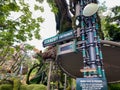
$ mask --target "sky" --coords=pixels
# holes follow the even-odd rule
[[[106,6],[109,8],[113,7],[117,5],[118,6],[120,6],[120,0],[100,0],[98,1],[102,2],[106,1]]]
[[[34,39],[34,40],[26,42],[34,46],[38,49],[40,50],[44,50],[43,46],[42,45],[43,40],[52,36],[56,35],[56,26],[55,22],[54,15],[51,11],[50,7],[49,6],[45,1],[42,5],[44,6],[44,12],[40,14],[44,19],[45,17],[45,21],[41,24],[40,23],[41,27],[40,33],[41,37],[41,40]],[[35,12],[33,16],[35,17],[39,15],[37,14],[40,12]],[[32,1],[34,0],[30,0]]]
[[[38,49],[43,51],[44,49],[42,45],[43,40],[51,37],[56,35],[56,26],[55,22],[54,15],[51,11],[50,7],[49,6],[45,1],[42,5],[44,6],[44,12],[39,15],[43,16],[44,19],[45,17],[45,21],[41,24],[41,29],[40,33],[41,37],[41,40],[37,40],[35,39],[31,41],[26,42],[34,46]],[[117,5],[118,6],[120,6],[120,0],[98,0],[101,2],[99,3],[106,1],[106,4],[105,5],[109,8],[113,7]],[[31,6],[33,5],[33,1],[35,0],[28,0]],[[35,12],[33,16],[35,17],[38,16],[38,13],[41,13],[39,12]]]

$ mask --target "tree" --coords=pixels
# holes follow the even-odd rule
[[[107,12],[107,8],[105,4],[107,2],[103,1],[105,2],[101,3],[101,5],[100,5],[98,13],[100,17],[100,22],[101,20],[100,24],[101,22],[100,26],[101,24],[101,30],[103,34],[104,38],[105,37],[108,35],[106,31],[105,30],[105,16],[103,16],[103,14],[106,10]]]
[[[120,41],[120,20],[119,22],[120,16],[120,12],[119,14],[120,10],[120,6],[115,6],[117,7],[113,7],[111,10],[111,12],[109,12],[107,16],[105,18],[105,25],[104,23],[105,27],[104,25],[105,29],[104,29],[107,33],[106,38],[108,38],[110,40],[116,41]]]
[[[77,26],[75,25],[75,21],[77,17],[76,17],[75,13],[76,9],[75,11],[76,5],[81,1],[77,0],[68,0],[70,2],[68,3],[67,4],[67,0],[62,1],[63,0],[47,0],[49,4],[52,8],[52,12],[53,11],[55,15],[56,25],[56,30],[60,31],[59,32],[59,33],[63,33],[63,32],[76,29]],[[99,25],[98,27],[99,27],[98,33],[99,33],[101,39],[104,39],[104,35],[101,28],[101,21],[99,15],[97,14],[98,21],[97,19],[97,21]],[[94,3],[98,3],[97,0],[93,0],[92,2]]]
[[[27,0],[26,1],[22,0],[0,0],[0,54],[0,64],[1,66],[5,64],[6,61],[11,60],[16,60],[16,63],[12,64],[13,70],[16,66],[19,60],[17,59],[21,59],[20,52],[19,54],[20,48],[19,46],[15,46],[14,44],[19,43],[19,44],[24,42],[28,40],[32,40],[35,36],[36,39],[40,39],[40,35],[39,33],[40,29],[40,25],[44,20],[41,16],[35,17],[32,16],[32,12],[33,13],[30,9],[30,7],[28,3],[27,4]],[[40,4],[39,4],[39,7],[38,4],[39,3],[42,3],[44,1],[42,0],[34,0],[38,3],[37,4],[34,5],[34,10],[39,10],[41,13],[44,12],[44,9],[42,5]],[[28,46],[26,47],[30,49],[32,47],[29,45],[25,45]],[[13,55],[17,53],[18,55],[18,57]],[[11,18],[12,14],[14,17]],[[19,65],[16,67],[20,67],[20,65]],[[16,58],[13,58],[14,57]]]
[[[0,53],[1,53],[0,56],[0,67],[1,65],[0,71],[5,71],[6,73],[4,74],[9,73],[13,73],[17,75],[22,74],[26,74],[26,73],[28,69],[28,65],[29,65],[31,61],[29,60],[31,59],[27,52],[33,49],[33,46],[27,45],[27,44],[25,45],[21,44],[21,45],[14,47],[10,47],[12,46],[5,47],[1,49],[0,50],[1,50]]]
[[[10,46],[17,42],[17,43],[24,42],[28,40],[32,40],[33,37],[37,38],[35,39],[40,39],[39,30],[40,32],[40,23],[41,23],[45,20],[40,16],[36,18],[33,18],[32,16],[32,12],[31,12],[29,7],[30,7],[28,3],[23,0],[0,0],[0,48],[4,47],[5,46]],[[17,14],[15,13],[20,13],[20,16],[15,19],[15,20],[8,17],[12,14],[10,13]],[[36,10],[40,10],[42,13],[44,10],[42,6],[40,6],[34,5],[34,9]],[[42,0],[36,0],[36,1],[41,3],[44,1]]]

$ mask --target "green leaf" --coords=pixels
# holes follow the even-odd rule
[[[43,3],[44,0],[36,0],[37,2],[42,3]]]
[[[39,11],[44,12],[44,8],[41,6],[35,5],[34,8],[34,10],[41,10]]]
[[[9,3],[9,7],[11,11],[19,11],[20,9],[20,7],[15,3]]]
[[[33,18],[32,16],[32,12],[30,10],[29,4],[27,3],[23,0],[17,0],[17,2],[14,0],[2,0],[0,3],[0,48],[5,47],[8,45],[10,45],[10,46],[14,44],[14,43],[18,43],[23,42],[28,40],[32,40],[34,36],[36,39],[40,39],[40,33],[39,35],[40,29],[40,24],[45,21],[44,20],[41,16],[37,18]],[[22,13],[22,15],[18,17],[18,15],[16,19],[13,19],[16,17],[10,15],[11,11],[17,13],[17,12],[19,13],[17,14]],[[42,5],[41,6],[37,6],[37,5],[33,7],[37,10],[40,10],[42,13],[44,10],[44,9]],[[41,3],[45,0],[37,0],[37,2]],[[12,19],[11,19],[12,17],[14,18]],[[18,14],[14,15],[16,16],[16,15]],[[10,18],[8,17],[10,16]]]
[[[41,17],[39,17],[38,16],[37,21],[42,23],[42,21],[43,23],[45,19]]]

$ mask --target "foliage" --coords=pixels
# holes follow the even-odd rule
[[[40,22],[41,24],[44,20],[41,16],[34,18],[33,18],[31,10],[30,12],[30,7],[28,3],[23,0],[3,0],[1,1],[0,2],[0,48],[5,47],[3,46],[10,45],[10,46],[13,45],[16,41],[17,43],[19,42],[23,42],[28,40],[32,40],[33,37],[37,38],[35,39],[40,39],[39,30],[40,32]],[[36,10],[40,10],[42,12],[44,11],[43,7],[41,6],[40,6],[35,5],[34,8]],[[42,3],[43,0],[35,0],[38,2]],[[11,14],[14,15],[14,18],[11,18]]]
[[[20,0],[0,0],[0,54],[0,65],[2,66],[6,61],[10,60],[14,60],[18,61],[18,59],[23,59],[22,55],[23,54],[19,53],[21,49],[19,45],[17,46],[12,46],[14,45],[22,42],[22,43],[28,40],[32,40],[33,38],[40,39],[40,35],[39,33],[40,29],[40,25],[44,20],[41,16],[35,17],[33,17],[33,13],[32,13],[30,5],[29,6],[28,1]],[[41,13],[44,12],[44,9],[42,5],[43,4],[36,4],[38,5],[34,4],[34,10],[37,11],[39,10]],[[33,47],[29,45],[25,45],[24,49],[25,51],[29,51],[33,49]],[[37,0],[35,1],[41,3],[44,1],[42,0]],[[13,64],[13,66],[17,64],[17,62]],[[27,55],[26,58],[28,58]]]
[[[119,22],[120,16],[120,12],[119,14],[120,10],[120,6],[115,6],[117,7],[114,7],[110,10],[109,11],[108,15],[107,15],[104,17],[102,17],[102,28],[104,32],[105,36],[106,39],[116,41],[120,41],[120,20]]]
[[[14,78],[13,81],[13,90],[19,90],[20,88],[21,82],[20,84],[20,79],[18,78]]]
[[[7,80],[3,79],[5,80],[0,80],[0,85],[5,84],[9,84],[13,85],[13,81],[11,80]]]
[[[2,84],[4,85],[0,85],[0,90],[13,90],[12,87],[12,85],[8,84]]]
[[[27,90],[47,90],[46,86],[42,85],[43,84],[39,85],[40,84],[36,85],[38,84],[32,84],[27,86]]]
[[[20,90],[27,90],[27,86],[29,85],[21,85]],[[31,89],[30,88],[30,90],[31,90]]]
[[[49,66],[45,63],[44,62],[41,58],[41,56],[37,54],[36,54],[35,58],[38,59],[38,63],[36,63],[33,65],[34,66],[30,68],[28,73],[27,76],[26,83],[29,84],[37,84],[41,83],[45,85],[47,84],[47,73],[46,75],[47,71],[47,66]]]
[[[47,90],[46,86],[45,86],[41,84],[36,84],[26,85],[22,85],[21,84],[20,89],[13,89],[13,86],[9,84],[2,84],[4,85],[0,85],[0,90]]]
[[[8,79],[10,79],[8,78],[14,77],[20,74],[21,74],[23,75],[27,73],[28,69],[28,67],[32,64],[30,55],[31,55],[30,53],[31,51],[34,47],[30,45],[26,44],[27,45],[22,44],[24,45],[13,46],[15,47],[7,46],[9,47],[3,47],[0,52],[1,53],[0,56],[0,65],[1,65],[0,69],[0,73],[3,73],[0,75],[1,77],[0,79],[5,79],[3,78]],[[21,73],[20,71],[21,69],[19,68],[23,67]]]
[[[54,0],[47,0],[47,2],[51,8],[51,11],[55,13],[55,15],[58,11],[58,9],[55,4]]]
[[[102,3],[101,4],[99,7],[99,12],[98,10],[99,14],[101,14],[107,10],[107,6],[105,4],[107,3],[105,1]]]
[[[103,15],[103,11],[104,13],[107,9],[107,8],[105,4],[106,2],[104,0],[104,2],[100,4],[98,12],[99,16],[99,20],[100,22],[99,25],[100,25],[99,29],[100,27],[99,32],[100,38],[102,36],[101,40],[102,39],[104,39],[106,35],[106,33],[104,29],[106,28],[104,27],[105,21],[105,17],[103,17],[102,13]]]
[[[30,85],[21,85],[19,90],[48,90],[45,88],[47,87],[41,84],[32,84]],[[13,86],[9,84],[2,84],[4,85],[0,85],[0,90],[13,90]],[[108,85],[109,89],[110,90],[120,90],[120,84],[118,83],[116,84],[110,84]],[[17,88],[16,90],[18,90]],[[67,89],[68,89],[68,88],[67,87]]]
[[[109,88],[109,90],[120,90],[120,83],[115,83],[117,84],[108,84]]]

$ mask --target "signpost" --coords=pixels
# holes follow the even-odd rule
[[[107,90],[107,83],[104,70],[103,63],[102,51],[101,51],[99,35],[97,35],[98,33],[98,25],[97,16],[96,11],[97,13],[98,5],[96,4],[94,4],[92,2],[92,0],[87,0],[85,4],[84,0],[78,0],[78,4],[76,5],[80,5],[80,13],[76,18],[77,21],[79,21],[79,26],[78,24],[77,30],[71,30],[57,35],[44,40],[43,43],[43,45],[44,47],[49,46],[58,46],[57,55],[64,55],[71,52],[76,52],[77,49],[79,49],[78,51],[82,51],[84,67],[80,70],[83,74],[83,78],[80,78],[82,77],[76,79],[76,83],[77,85],[76,89],[79,90]],[[79,42],[77,38],[78,38],[78,35],[80,39],[81,37],[81,47],[79,48]],[[91,4],[86,5],[87,3],[91,3],[93,4]],[[94,12],[94,8],[97,8],[95,10]],[[89,13],[87,13],[85,12],[89,11]],[[83,11],[84,13],[85,11],[84,15],[83,16]],[[65,43],[63,42],[68,41]],[[92,6],[93,10],[91,8]],[[93,6],[95,5],[95,7]],[[84,11],[83,10],[84,8]],[[93,14],[90,14],[91,13]]]
[[[87,3],[84,2],[84,0],[79,0],[79,4],[81,8],[80,11],[80,15],[78,16],[79,20],[78,20],[80,24],[79,27],[81,27],[81,32],[82,32],[80,36],[82,41],[87,41],[82,44],[83,61],[84,65],[83,69],[79,70],[83,72],[83,74],[84,78],[77,78],[76,82],[77,84],[77,85],[76,89],[79,90],[107,90],[107,83],[104,70],[102,59],[103,59],[101,50],[100,43],[99,35],[97,35],[98,33],[98,28],[97,13],[96,13],[99,7],[98,6],[96,3],[92,3],[97,1],[92,0],[94,1],[90,0],[86,1]]]
[[[43,46],[46,47],[47,46],[51,46],[59,43],[67,40],[73,39],[75,37],[74,34],[74,30],[70,30],[68,31],[57,35],[44,40],[43,42]]]

